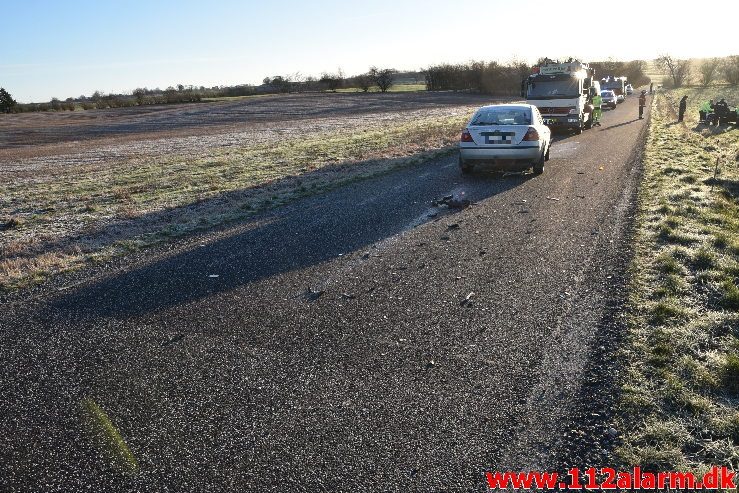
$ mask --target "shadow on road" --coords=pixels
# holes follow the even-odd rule
[[[231,232],[213,242],[195,247],[112,276],[58,298],[51,303],[49,315],[77,318],[92,316],[124,317],[141,315],[181,304],[226,291],[282,273],[308,267],[363,248],[408,229],[443,216],[444,212],[430,205],[433,200],[452,193],[476,203],[524,183],[530,175],[502,176],[498,174],[481,172],[468,177],[461,177],[454,157],[446,157],[339,188],[323,195],[307,198],[275,210],[257,215],[233,227]]]
[[[617,124],[602,128],[603,131],[611,130],[622,126],[631,124],[639,121],[639,119],[638,118],[634,118],[634,119]]]

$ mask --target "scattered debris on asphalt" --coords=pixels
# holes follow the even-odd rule
[[[217,274],[209,274],[208,277],[211,278],[217,278],[220,276]]]
[[[309,288],[305,291],[304,296],[305,300],[311,302],[315,301],[325,292],[322,290],[315,291],[311,288]]]
[[[472,306],[472,300],[475,295],[474,291],[467,294],[467,295],[460,303],[461,306]]]
[[[559,201],[561,200],[560,198],[552,197],[547,196],[546,199],[549,200],[555,201]]]
[[[472,204],[470,200],[462,198],[456,198],[452,195],[447,195],[438,200],[434,200],[431,202],[432,206],[438,207],[444,205],[445,205],[449,208],[463,209],[468,207]]]
[[[469,207],[471,205],[471,201],[467,199],[452,199],[446,203],[449,208],[453,208],[462,209]]]
[[[458,229],[460,227],[458,223],[452,223],[447,226],[449,230]]]
[[[357,297],[353,294],[349,293],[342,293],[342,298],[344,299],[351,300],[356,298]]]
[[[185,338],[184,334],[177,334],[166,341],[164,341],[161,345],[162,347],[166,347],[170,345],[174,344],[180,341]]]
[[[451,195],[447,196],[445,196],[440,199],[435,199],[431,201],[431,205],[435,207],[442,205],[445,205],[447,200],[450,200],[454,197]]]

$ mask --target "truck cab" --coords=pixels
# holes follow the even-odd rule
[[[592,107],[590,103],[594,95],[599,93],[598,81],[594,79],[594,72],[588,65],[578,61],[570,61],[563,63],[549,61],[535,68],[533,72],[522,84],[522,96],[526,98],[527,103],[535,105],[539,110],[546,124],[552,128],[572,130],[578,133],[592,125]]]
[[[601,82],[601,86],[603,90],[612,90],[616,94],[619,103],[624,101],[627,94],[626,86],[628,85],[627,77],[621,77],[609,76],[602,79]]]

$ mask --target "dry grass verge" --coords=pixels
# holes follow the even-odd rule
[[[739,91],[716,87],[705,89],[686,89],[657,94],[653,103],[650,130],[644,157],[644,181],[640,192],[635,259],[632,266],[631,313],[629,343],[623,350],[626,372],[620,401],[624,441],[617,452],[623,462],[657,471],[690,469],[702,473],[712,465],[739,468],[739,276],[739,171],[736,157],[739,152],[739,131],[735,128],[708,128],[698,124],[697,108],[702,100],[722,96],[736,101]],[[685,124],[677,124],[674,105],[685,92],[690,102]],[[720,164],[720,174],[713,180],[717,158]]]

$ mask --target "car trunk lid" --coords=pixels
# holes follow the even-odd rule
[[[520,144],[529,129],[529,126],[519,125],[492,125],[490,126],[470,126],[468,129],[476,145],[483,147],[489,147],[514,146]]]

